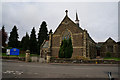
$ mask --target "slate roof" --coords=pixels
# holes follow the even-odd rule
[[[45,41],[44,45],[43,43],[43,48],[48,48],[49,46],[49,41]]]

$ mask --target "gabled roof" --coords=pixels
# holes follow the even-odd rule
[[[116,43],[110,36],[105,42],[104,44],[107,43]]]
[[[54,33],[55,34],[57,30],[62,24],[63,23],[67,21],[72,22],[70,23],[74,24],[74,27],[76,27],[80,29],[82,32],[83,30],[83,29],[77,26],[68,16],[69,15],[66,15],[57,28]]]
[[[43,48],[48,48],[49,46],[49,41],[46,41],[44,45],[43,44]]]
[[[116,43],[118,44],[119,45],[120,45],[120,41]]]
[[[44,40],[44,41],[41,46],[41,48],[48,48],[49,46],[49,41],[48,40]]]

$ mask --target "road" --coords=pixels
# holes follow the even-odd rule
[[[26,62],[17,61],[7,60],[3,60],[2,67],[3,72],[2,70],[3,75],[2,73],[3,78],[108,78],[107,72],[112,72],[112,76],[113,78],[117,78],[118,76],[118,68],[117,64],[115,65],[98,65],[82,64],[56,64],[58,63],[54,64],[48,63],[50,64],[45,63],[29,62],[28,63]]]

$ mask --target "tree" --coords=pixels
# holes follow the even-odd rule
[[[28,33],[26,31],[26,35],[22,38],[21,42],[21,46],[22,50],[27,51],[25,50],[31,49],[29,47],[29,43],[30,41]]]
[[[64,47],[63,42],[65,41],[62,41],[59,52],[59,58],[65,58],[64,49]]]
[[[30,49],[29,44],[30,46],[30,39],[28,33],[26,33],[24,45],[25,45],[25,50]]]
[[[65,54],[64,58],[67,58],[68,52],[68,40],[65,39],[63,42],[63,47],[64,45],[63,49],[64,47],[63,51],[64,49],[64,56]]]
[[[38,36],[38,54],[40,51],[40,47],[44,40],[47,40],[48,36],[48,34],[47,25],[45,21],[44,20],[40,26]]]
[[[31,32],[30,39],[30,52],[33,54],[37,54],[37,48],[38,50],[37,43],[36,36],[35,32],[36,34],[35,29],[34,26]]]
[[[71,38],[67,39],[69,40],[64,39],[61,44],[59,52],[59,58],[71,58],[72,56],[73,50]]]
[[[68,43],[67,49],[68,53],[67,51],[67,57],[65,58],[71,58],[72,57],[73,49],[71,38],[69,38]]]
[[[39,29],[38,38],[38,42],[40,47],[41,45],[43,42],[43,41],[47,39],[48,35],[47,32],[48,34],[47,25],[45,21],[43,21]]]
[[[25,50],[23,49],[24,45],[23,47],[25,40],[25,36],[23,36],[21,40],[20,45],[19,45],[22,50]]]
[[[15,25],[10,33],[10,35],[8,45],[9,47],[18,48],[19,43],[18,38],[19,38],[18,35],[17,29],[18,30],[16,26]]]
[[[2,46],[6,47],[4,46],[6,46],[7,36],[7,32],[6,34],[5,29],[4,24],[1,31],[2,31]]]

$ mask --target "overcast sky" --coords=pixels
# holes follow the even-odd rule
[[[53,31],[54,32],[58,26],[65,16],[65,12],[66,8],[68,11],[68,15],[71,19],[71,20],[75,21],[75,14],[77,9],[78,16],[80,21],[81,28],[83,29],[87,29],[88,32],[92,38],[95,42],[103,42],[110,37],[114,38],[113,39],[113,40],[118,41],[118,3],[116,2],[69,2],[71,3],[65,2],[4,2],[6,3],[2,3],[2,25],[5,25],[5,29],[8,34],[10,33],[14,25],[16,25],[18,29],[19,37],[19,41],[24,35],[25,37],[25,33],[28,32],[30,34],[33,27],[35,27],[36,31],[36,34],[38,34],[38,32],[40,25],[43,22],[41,21],[46,21],[48,30],[52,29]]]

